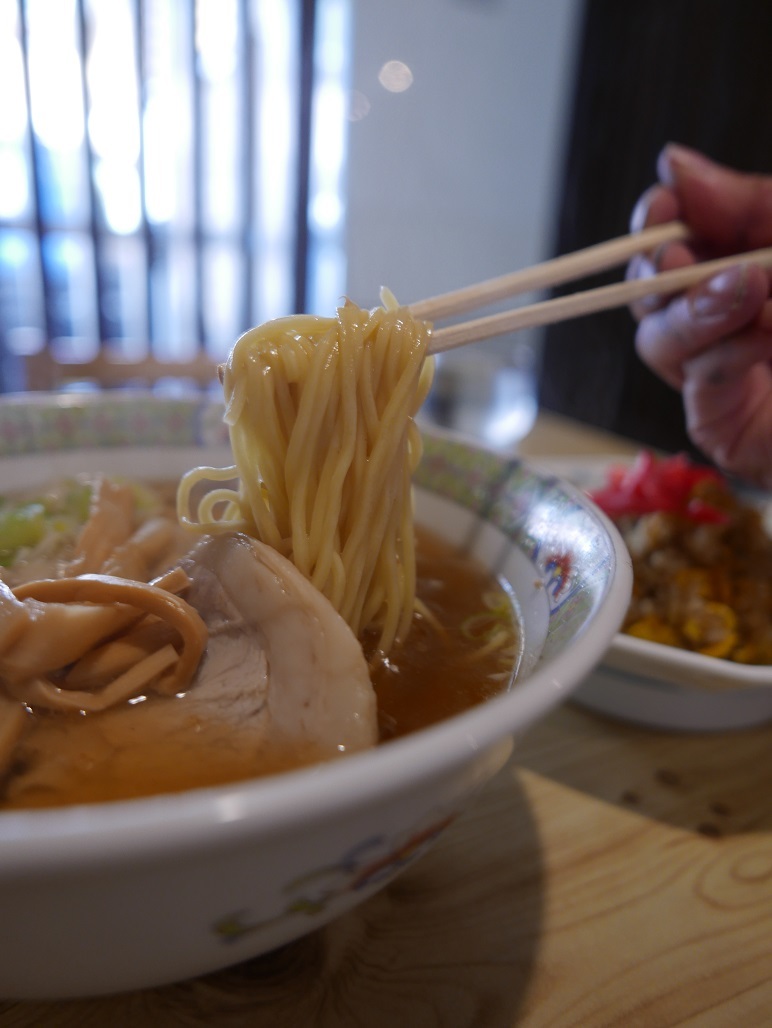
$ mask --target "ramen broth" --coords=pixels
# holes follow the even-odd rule
[[[405,648],[375,668],[372,678],[378,701],[381,740],[409,734],[481,703],[506,689],[520,658],[521,635],[516,622],[514,600],[505,584],[497,580],[479,563],[422,526],[417,526],[417,598],[431,616],[416,615]],[[494,634],[507,638],[506,645],[496,646]]]
[[[98,714],[35,712],[0,786],[0,809],[38,808],[133,798],[232,782],[314,763],[320,756],[307,747],[282,754],[257,752],[246,731],[234,730],[233,721],[203,718],[195,705],[195,680],[191,690],[178,696],[142,697]],[[473,707],[507,688],[518,660],[520,635],[513,600],[507,588],[478,563],[425,528],[417,529],[418,609],[406,644],[373,667],[372,678],[377,698],[380,741],[385,743]]]

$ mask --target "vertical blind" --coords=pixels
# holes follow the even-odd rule
[[[332,310],[345,288],[344,191],[351,0],[0,0],[0,342],[5,359],[49,345],[68,359],[89,359],[105,344],[128,360],[152,353],[164,359],[185,359],[201,349],[219,359],[239,334],[252,324],[296,310]]]

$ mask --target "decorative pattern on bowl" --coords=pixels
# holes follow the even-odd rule
[[[424,440],[424,455],[415,477],[416,484],[458,503],[497,527],[524,553],[537,569],[549,600],[550,624],[543,655],[548,656],[566,643],[607,585],[613,569],[604,541],[603,517],[587,508],[586,501],[557,478],[537,473],[527,463],[456,440],[428,434]],[[583,550],[581,576],[576,574],[573,558],[565,546],[566,535]]]
[[[434,813],[420,826],[414,826],[393,838],[377,835],[366,838],[344,852],[336,862],[309,870],[300,877],[287,883],[281,890],[286,899],[282,911],[268,919],[259,919],[247,909],[235,911],[215,921],[212,926],[213,934],[224,943],[231,944],[249,935],[265,931],[298,917],[315,918],[349,893],[370,893],[393,878],[402,870],[421,856],[458,815],[458,811],[442,815]]]

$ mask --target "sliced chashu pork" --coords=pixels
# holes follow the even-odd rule
[[[361,647],[346,623],[328,602],[289,561],[269,547],[242,534],[208,537],[181,562],[193,583],[185,597],[205,619],[211,635],[201,671],[187,698],[189,709],[212,708],[218,718],[232,719],[239,731],[248,730],[269,744],[283,740],[310,745],[326,756],[373,746],[377,739],[376,700]]]

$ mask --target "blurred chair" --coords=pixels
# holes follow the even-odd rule
[[[180,361],[163,361],[151,356],[135,361],[121,359],[101,353],[91,360],[83,361],[60,360],[47,348],[22,357],[27,391],[54,391],[76,382],[91,382],[97,387],[106,389],[133,386],[152,386],[163,380],[177,380],[183,382],[190,382],[200,389],[205,389],[216,385],[218,378],[218,362],[204,354],[198,354],[190,360]]]

